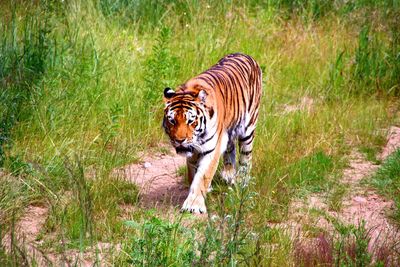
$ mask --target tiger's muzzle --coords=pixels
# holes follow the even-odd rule
[[[193,153],[194,149],[192,146],[179,146],[175,147],[177,153],[180,154],[185,154],[188,153],[186,152]]]

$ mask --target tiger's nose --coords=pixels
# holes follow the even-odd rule
[[[175,141],[179,144],[181,144],[187,139],[185,138],[181,139],[175,139]]]

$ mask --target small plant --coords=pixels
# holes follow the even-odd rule
[[[372,255],[368,249],[368,246],[371,238],[370,235],[371,228],[370,230],[366,229],[364,221],[361,221],[357,226],[351,225],[347,226],[341,225],[338,232],[338,237],[336,238],[334,247],[335,249],[335,261],[337,265],[358,266],[369,266],[372,262]]]
[[[153,217],[142,224],[132,221],[128,221],[125,223],[128,227],[133,228],[137,231],[137,237],[133,238],[128,249],[129,253],[129,263],[135,266],[186,266],[191,265],[195,257],[196,243],[193,231],[181,226],[179,222],[171,223],[155,217]]]
[[[74,205],[69,205],[66,207],[65,214],[72,220],[68,223],[71,223],[70,228],[70,239],[79,239],[81,244],[85,243],[85,242],[89,236],[90,242],[93,236],[93,213],[92,194],[90,190],[90,183],[85,177],[84,171],[84,167],[81,161],[77,156],[74,161],[67,160],[65,163],[65,167],[71,180],[71,184],[73,185],[74,201]],[[75,216],[79,220],[75,222]],[[76,223],[79,227],[75,228]]]
[[[159,32],[159,36],[157,38],[152,50],[152,53],[146,62],[145,69],[145,92],[144,99],[151,109],[157,103],[161,103],[160,99],[162,90],[166,87],[171,87],[176,83],[175,79],[179,66],[177,58],[171,55],[169,44],[171,37],[171,29],[166,27],[162,27]]]
[[[230,192],[220,195],[220,203],[216,211],[216,215],[211,215],[206,226],[204,240],[199,244],[200,255],[197,264],[202,265],[217,265],[234,266],[244,264],[249,262],[257,252],[258,236],[251,228],[247,226],[247,216],[254,207],[254,199],[256,195],[249,187],[252,183],[252,179],[246,171],[241,169],[237,176],[237,183],[233,186],[228,188]]]
[[[345,196],[348,191],[348,188],[347,190],[346,186],[339,182],[340,183],[335,183],[331,186],[333,186],[333,188],[329,193],[328,197],[327,202],[329,209],[334,211],[338,212],[342,209],[343,201],[344,196]]]

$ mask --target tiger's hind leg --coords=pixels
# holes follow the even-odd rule
[[[249,173],[251,168],[252,153],[254,137],[254,128],[245,132],[247,133],[243,136],[239,137],[239,149],[240,153],[239,162],[240,170],[246,172],[244,173]]]
[[[235,180],[236,170],[235,171],[236,155],[236,151],[235,144],[233,140],[229,140],[226,151],[224,152],[223,157],[223,169],[221,173],[222,178],[229,184],[234,184]]]

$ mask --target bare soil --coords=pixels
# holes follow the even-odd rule
[[[183,157],[178,155],[173,151],[171,150],[166,153],[161,152],[144,156],[142,160],[139,164],[134,164],[128,165],[117,171],[119,175],[136,184],[139,188],[140,203],[146,207],[152,207],[162,205],[177,206],[182,204],[188,193],[188,185],[185,185],[184,177],[178,174],[179,167],[183,167],[186,168],[186,159]]]

